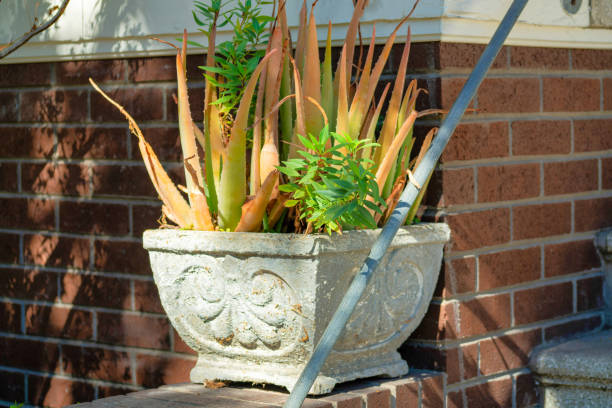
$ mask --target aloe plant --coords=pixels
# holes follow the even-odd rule
[[[388,38],[380,54],[374,63],[375,30],[363,64],[355,70],[353,63],[358,25],[367,1],[357,0],[337,67],[332,71],[331,52],[331,22],[329,22],[324,61],[319,60],[317,31],[313,9],[308,10],[305,1],[302,6],[296,46],[293,53],[285,10],[285,0],[281,0],[268,36],[265,54],[240,89],[239,102],[232,101],[230,119],[222,103],[229,99],[223,87],[228,66],[223,60],[224,53],[215,55],[215,42],[221,6],[208,10],[205,34],[208,38],[203,130],[193,122],[190,111],[186,78],[186,32],[176,58],[178,93],[179,128],[187,186],[180,188],[173,184],[134,119],[90,79],[93,86],[127,118],[132,132],[138,139],[141,153],[150,177],[163,204],[162,211],[169,220],[185,229],[243,231],[275,230],[312,231],[340,231],[344,228],[371,226],[384,221],[397,202],[401,190],[431,142],[432,130],[421,146],[418,158],[410,161],[414,145],[413,126],[419,115],[437,112],[432,110],[419,113],[414,108],[419,91],[415,80],[404,86],[410,46],[409,30],[387,110],[379,133],[377,126],[389,89],[388,84],[378,101],[373,97],[398,32],[409,16],[405,17]],[[319,154],[321,159],[330,158],[333,151],[336,158],[327,174],[354,174],[340,171],[344,165],[363,166],[362,175],[368,175],[368,196],[359,195],[360,206],[344,200],[342,206],[331,204],[329,210],[321,209],[321,217],[330,221],[312,223],[295,209],[306,204],[295,205],[304,197],[296,197],[297,185],[304,175],[296,171],[286,171],[292,160]],[[325,138],[326,146],[316,152],[307,144],[323,131],[333,135]],[[197,142],[204,149],[204,158],[198,157]],[[330,181],[316,184],[324,187],[329,195]],[[333,182],[347,187],[341,176]],[[357,225],[351,225],[350,220],[367,220]],[[354,214],[341,212],[360,207]],[[247,170],[247,154],[250,154],[250,166]],[[350,158],[352,164],[337,159]]]

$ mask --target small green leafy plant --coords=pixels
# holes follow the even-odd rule
[[[331,132],[326,125],[317,137],[309,134],[308,137],[298,136],[302,144],[307,150],[298,150],[300,157],[284,161],[279,170],[289,178],[290,182],[279,187],[280,191],[290,193],[292,198],[285,202],[285,207],[296,207],[299,217],[307,222],[312,230],[323,230],[330,234],[344,229],[363,228],[376,228],[377,224],[373,214],[382,214],[385,203],[379,192],[375,176],[368,168],[374,163],[361,155],[364,150],[378,145],[367,140],[353,140],[350,136]]]
[[[261,7],[272,2],[261,0],[241,0],[224,4],[221,0],[195,1],[193,15],[195,22],[201,27],[200,31],[209,36],[212,30],[225,27],[231,27],[233,36],[231,40],[225,41],[217,45],[214,66],[207,65],[198,67],[204,71],[205,79],[218,88],[218,98],[211,103],[219,107],[219,113],[224,116],[226,123],[231,121],[242,96],[247,83],[265,52],[260,46],[269,38],[268,24],[273,21],[273,17],[262,14]]]

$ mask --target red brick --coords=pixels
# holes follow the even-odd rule
[[[449,297],[455,294],[473,292],[475,289],[476,276],[475,267],[476,262],[474,257],[466,257],[444,262],[444,267],[438,282],[439,288],[436,292],[435,296]]]
[[[158,88],[127,88],[115,89],[106,93],[114,100],[123,106],[128,113],[137,121],[146,121],[159,120],[163,119],[163,90]],[[91,92],[91,115],[93,121],[116,121],[121,122],[125,121],[124,116],[99,94]]]
[[[572,65],[573,69],[582,70],[609,70],[612,65],[612,52],[609,50],[581,49],[572,49]]]
[[[482,297],[480,297],[469,301],[465,301],[460,304],[461,332],[460,330],[461,337],[467,337],[484,334],[490,331],[502,329],[510,327],[510,295],[506,293]]]
[[[28,122],[84,122],[87,118],[87,91],[61,90],[47,90],[45,91],[31,91],[22,93],[20,105],[21,109],[21,121]]]
[[[580,192],[598,190],[598,167],[597,160],[583,160],[581,161],[555,162],[544,164],[544,189],[546,195],[569,194]]]
[[[612,110],[612,78],[604,78],[603,81],[603,85],[604,103],[603,110],[608,111]]]
[[[532,248],[512,250],[481,255],[478,260],[479,270],[479,290],[489,290],[500,287],[509,286],[536,280],[540,278],[541,270],[540,247],[532,247]]]
[[[0,388],[0,400],[11,401],[25,401],[25,378],[24,374],[15,372],[0,371],[0,384],[3,384]]]
[[[575,151],[578,152],[603,151],[612,149],[612,119],[590,119],[588,120],[576,120],[574,123],[574,143]]]
[[[443,384],[443,378],[440,374],[423,379],[421,383],[421,408],[437,408],[443,406],[444,399]]]
[[[19,235],[13,234],[8,234],[2,233],[0,236],[0,263],[14,264],[19,263]]]
[[[334,394],[322,397],[319,401],[328,403],[335,404],[334,407],[339,408],[363,408],[363,400],[361,395],[356,394],[348,392],[342,392],[340,393]]]
[[[447,221],[451,229],[452,233],[451,237],[453,250],[458,251],[468,250],[493,245],[502,244],[510,240],[509,209],[505,208],[496,209],[474,212],[456,214],[447,216]]]
[[[152,183],[149,178],[147,171],[144,165],[131,166],[121,165],[98,165],[92,168],[92,176],[93,194],[97,196],[108,196],[112,195],[127,196],[156,197],[157,195]]]
[[[22,166],[22,187],[24,191],[42,194],[83,195],[89,194],[89,183],[88,168],[86,165],[72,164],[35,163],[33,164],[24,163]]]
[[[204,88],[195,88],[191,87],[188,91],[189,102],[192,119],[197,123],[203,122],[203,112]],[[173,122],[178,120],[178,108],[173,96],[177,93],[176,89],[169,89],[166,96],[167,106],[167,120]]]
[[[468,78],[442,78],[440,81],[440,108],[446,110],[450,109],[457,98],[467,79]],[[474,109],[474,103],[472,100],[468,106],[468,109]],[[466,114],[468,115],[473,114],[473,112],[467,111]]]
[[[463,402],[463,393],[460,389],[459,391],[449,392],[446,395],[446,407],[449,408],[462,408],[464,407]]]
[[[488,122],[484,123],[478,123],[460,124],[455,131],[443,153],[441,161],[444,162],[467,160],[473,160],[508,156],[508,126],[507,122]]]
[[[87,61],[72,61],[56,63],[56,80],[58,84],[67,84],[71,85],[80,84],[89,84],[89,78],[92,78],[96,83],[100,84],[111,81],[119,81],[125,79],[125,68],[123,60],[91,60]]]
[[[163,384],[172,384],[185,382],[189,382],[189,373],[191,369],[195,364],[195,360],[176,357],[172,358],[157,356],[143,355],[141,354],[137,356],[137,365],[136,370],[137,384],[146,387],[156,387]]]
[[[64,237],[60,237],[56,235],[24,235],[24,263],[29,264],[59,267],[70,267],[84,269],[89,268],[90,254],[90,243],[88,239],[81,239]]]
[[[21,307],[19,304],[3,302],[0,302],[0,316],[3,316],[0,320],[0,331],[10,332],[17,333],[21,333]]]
[[[540,173],[539,164],[523,164],[489,167],[478,167],[478,202],[490,202],[515,200],[538,196],[540,191],[539,181],[540,179]]]
[[[604,305],[603,290],[604,286],[604,282],[601,276],[579,280],[577,282],[577,311],[580,312],[596,309],[601,309]]]
[[[473,69],[484,50],[485,46],[478,44],[456,43],[451,43],[441,42],[439,45],[439,68],[445,69],[452,68],[460,68]],[[508,47],[502,47],[491,68],[494,69],[507,68],[507,57]]]
[[[55,301],[57,295],[57,276],[55,273],[43,272],[35,270],[9,269],[0,269],[0,288],[2,288],[2,295],[6,297],[33,300]]]
[[[478,109],[483,113],[535,112],[540,112],[540,107],[539,80],[534,78],[490,78],[483,81],[478,92]]]
[[[470,204],[474,202],[474,171],[471,167],[467,169],[445,169],[441,171],[435,171],[429,185],[424,199],[424,203],[438,208],[461,204]]]
[[[410,50],[410,57],[408,61],[408,68],[410,73],[413,70],[418,70],[435,69],[440,67],[439,57],[440,57],[440,46],[444,43],[436,42],[428,42],[416,43],[412,42]],[[392,48],[392,56],[394,64],[393,67],[397,66],[399,63],[403,49],[402,44],[395,44]],[[397,72],[397,69],[392,69],[386,73],[392,73]],[[340,56],[340,49],[338,49],[338,60]],[[379,48],[375,48],[375,54],[378,49]],[[337,66],[335,63],[333,66]]]
[[[143,348],[166,349],[170,349],[170,326],[167,319],[154,317],[100,312],[98,315],[98,341],[105,343]]]
[[[457,320],[454,311],[454,304],[449,302],[441,304],[431,303],[421,323],[412,335],[412,338],[430,340],[437,340],[452,339],[456,338],[457,334],[456,324]]]
[[[510,47],[510,64],[511,68],[530,69],[563,70],[569,69],[569,53],[567,49],[555,48],[529,47]]]
[[[0,206],[0,227],[9,228],[40,230],[55,230],[55,201],[48,199],[2,199],[2,206]]]
[[[571,125],[570,121],[562,120],[549,120],[541,121],[520,121],[512,122],[512,152],[513,156],[532,155],[569,154],[571,150]]]
[[[148,253],[142,246],[141,242],[102,241],[96,240],[94,245],[95,257],[95,268],[102,271],[128,273],[132,274],[151,275]]]
[[[395,387],[395,408],[418,408],[419,394],[419,384],[415,381],[405,381],[399,385],[399,380],[398,383]],[[359,406],[355,408],[361,408],[360,404]]]
[[[519,291],[515,292],[514,307],[515,325],[521,325],[554,318],[566,315],[571,314],[573,309],[572,290],[572,286],[571,282],[557,284]]]
[[[59,369],[59,352],[57,344],[42,342],[31,340],[2,337],[0,337],[0,360],[3,366],[19,367],[20,369],[47,372],[54,372]]]
[[[542,334],[541,329],[536,329],[525,332],[487,339],[480,342],[480,353],[481,359],[480,364],[480,368],[482,375],[490,375],[523,367],[527,365],[531,351],[535,347],[541,344],[542,340]]]
[[[176,57],[151,57],[149,58],[128,59],[128,70],[129,68],[128,80],[135,82],[162,81],[176,81]]]
[[[182,153],[178,128],[164,127],[152,127],[143,129],[143,134],[147,141],[152,147],[155,153],[161,161],[174,161],[178,162],[182,160]],[[141,160],[141,155],[139,151],[137,138],[133,137],[131,138],[133,157],[134,160]]]
[[[539,388],[536,383],[531,373],[527,374],[519,374],[516,378],[516,408],[523,408],[535,406],[539,401]]]
[[[142,237],[144,231],[148,229],[155,229],[159,228],[161,216],[161,206],[139,206],[135,205],[132,206],[133,228],[133,235],[138,238]]]
[[[33,305],[27,305],[25,312],[25,324],[26,334],[48,337],[58,337],[82,340],[86,340],[91,339],[93,333],[92,316],[91,312],[62,307],[53,307]]]
[[[23,64],[10,64],[0,65],[0,87],[15,87],[41,85],[49,85],[51,76],[51,64],[47,63],[27,63]]]
[[[467,399],[468,408],[512,407],[512,380],[508,378],[506,379],[498,380],[494,381],[490,380],[483,384],[478,385],[466,388],[465,391]]]
[[[134,302],[136,311],[155,313],[165,313],[160,301],[158,291],[156,285],[150,281],[144,281],[134,280]]]
[[[16,163],[0,163],[0,191],[7,192],[17,192],[18,186],[17,171],[17,167],[18,167]]]
[[[61,158],[86,159],[123,159],[127,158],[127,129],[119,127],[113,128],[109,128],[88,127],[86,128],[58,128],[58,155]]]
[[[0,138],[3,142],[0,145],[0,157],[17,158],[48,158],[52,155],[54,146],[53,131],[50,127],[30,127],[26,128],[20,127],[0,127]]]
[[[541,237],[559,235],[571,232],[571,203],[556,203],[554,204],[547,204],[526,206],[522,206],[513,208],[514,240],[528,239]]]
[[[124,383],[131,383],[132,379],[130,357],[128,353],[98,348],[81,347],[69,345],[62,345],[62,360],[64,373],[69,376]]]
[[[580,272],[600,267],[600,262],[598,254],[592,240],[585,240],[549,245],[545,246],[545,276],[550,277]]]
[[[18,97],[17,93],[13,92],[0,92],[0,122],[17,122],[19,118],[18,101]]]
[[[612,197],[607,198],[584,200],[579,200],[575,201],[575,228],[577,232],[592,231],[612,226]]]
[[[466,345],[461,347],[463,358],[463,364],[464,368],[463,379],[468,380],[475,377],[479,375],[479,344],[477,343]]]
[[[352,393],[361,394],[365,407],[370,407],[391,408],[391,393],[389,389],[374,386],[372,387],[368,387],[356,389],[352,391]]]
[[[601,316],[593,316],[586,318],[581,318],[564,323],[548,327],[545,330],[545,340],[548,342],[557,340],[562,338],[566,338],[581,333],[593,331],[601,328],[602,322]]]
[[[600,111],[600,84],[599,79],[584,78],[559,77],[561,78],[543,78],[543,106],[544,112],[562,112],[571,111],[575,112],[596,111]]]
[[[31,404],[43,406],[51,408],[60,408],[68,405],[92,401],[95,396],[95,391],[93,385],[87,383],[54,377],[43,377],[30,375],[28,378],[28,400]]]
[[[65,201],[60,203],[60,230],[64,232],[87,233],[117,235],[127,235],[129,232],[129,207],[125,205],[115,204],[103,204],[87,202],[67,202]]]
[[[193,355],[197,355],[197,352],[190,348],[181,338],[176,331],[174,331],[173,342],[174,346],[173,347],[173,351],[181,353],[184,353]]]
[[[446,366],[445,371],[447,375],[447,384],[453,384],[457,383],[461,381],[461,361],[462,357],[458,348],[445,349]]]
[[[602,161],[602,187],[604,190],[608,190],[612,189],[612,158],[603,158]]]
[[[73,274],[66,274],[62,277],[61,298],[62,302],[72,304],[100,307],[117,308],[130,308],[131,304],[130,295],[130,285],[128,280],[118,279],[93,275]]]

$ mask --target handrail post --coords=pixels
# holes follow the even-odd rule
[[[399,202],[388,221],[379,235],[362,267],[355,277],[317,345],[310,359],[303,370],[283,408],[297,408],[301,406],[327,357],[341,334],[349,318],[366,287],[372,275],[407,215],[419,192],[414,183],[407,183]],[[525,6],[528,0],[514,0],[462,89],[457,99],[451,108],[424,158],[414,173],[414,177],[417,185],[425,185],[427,179],[433,170],[458,123],[502,46]]]

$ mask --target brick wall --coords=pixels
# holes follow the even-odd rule
[[[34,405],[58,406],[162,384],[186,381],[195,356],[174,333],[160,305],[140,237],[144,229],[155,227],[160,208],[124,120],[86,84],[89,76],[105,86],[137,119],[160,157],[177,178],[181,178],[176,112],[171,93],[175,92],[173,58],[154,58],[0,66],[0,325],[0,405],[22,400]],[[598,328],[602,325],[601,269],[592,241],[594,231],[612,223],[612,52],[519,48],[505,48],[473,103],[478,112],[468,114],[447,149],[426,201],[453,228],[438,292],[426,320],[401,352],[412,366],[447,371],[448,406],[491,406],[490,399],[504,406],[526,406],[535,400],[533,381],[524,365],[532,347],[561,337]],[[422,105],[449,107],[483,47],[460,44],[413,44],[410,75],[430,90]],[[201,121],[202,84],[196,80],[201,58],[190,58],[192,113]],[[385,79],[391,81],[400,54],[395,52],[386,70]],[[435,123],[421,122],[422,130]]]
[[[446,250],[445,263],[435,299],[423,324],[402,349],[403,356],[416,367],[436,368],[447,372],[447,407],[529,406],[537,401],[533,380],[526,366],[532,348],[568,336],[599,329],[602,325],[602,274],[600,260],[593,244],[594,232],[612,223],[612,51],[504,47],[472,103],[477,112],[467,114],[447,147],[426,200],[452,228],[452,241]],[[483,48],[475,45],[443,44],[435,45],[434,75],[422,75],[443,108],[449,108]]]

